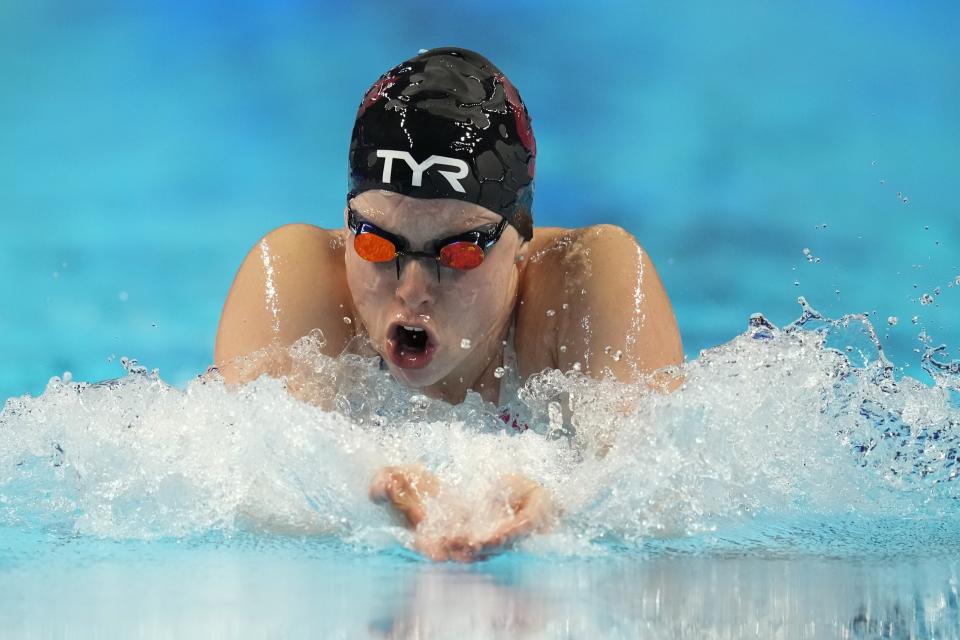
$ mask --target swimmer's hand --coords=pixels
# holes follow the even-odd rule
[[[433,561],[475,561],[508,544],[533,533],[548,530],[556,521],[558,512],[550,495],[541,485],[518,474],[505,475],[501,478],[480,509],[471,509],[457,498],[441,491],[440,481],[419,464],[385,468],[376,475],[370,487],[370,496],[373,501],[388,504],[402,516],[408,526],[416,532],[414,547]]]
[[[440,481],[420,464],[407,465],[385,467],[376,474],[369,487],[369,497],[374,503],[390,505],[404,520],[406,525],[415,531],[428,515],[424,499],[437,496],[440,489]]]

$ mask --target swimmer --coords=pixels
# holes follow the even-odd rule
[[[215,362],[227,383],[242,383],[266,373],[282,378],[292,366],[285,348],[319,328],[324,338],[322,351],[333,358],[348,351],[377,357],[395,379],[419,393],[451,403],[461,403],[470,389],[499,406],[505,358],[513,363],[521,379],[545,369],[576,370],[593,377],[612,376],[627,383],[645,379],[656,370],[683,362],[682,345],[671,304],[647,252],[622,228],[604,223],[581,228],[534,227],[532,209],[537,148],[528,112],[512,82],[486,58],[467,49],[445,47],[429,50],[388,70],[366,92],[357,112],[349,149],[349,182],[341,229],[322,229],[309,224],[290,224],[271,231],[256,244],[241,265],[225,303],[216,339]],[[500,480],[509,507],[483,535],[425,533],[417,547],[435,559],[467,559],[547,526],[557,512],[542,486],[515,474]],[[381,470],[370,485],[371,498],[391,505],[415,532],[427,531],[425,499],[442,493],[437,480],[424,468],[414,465]],[[270,353],[251,364],[247,355]]]

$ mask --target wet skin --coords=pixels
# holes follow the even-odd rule
[[[395,262],[371,263],[359,257],[353,247],[353,235],[346,229],[325,230],[308,224],[291,224],[272,231],[256,244],[240,267],[224,306],[215,346],[215,362],[228,383],[244,382],[265,373],[280,377],[291,371],[285,347],[318,328],[326,339],[322,351],[335,358],[346,350],[381,355],[396,380],[429,396],[458,404],[472,388],[490,402],[499,403],[500,381],[493,373],[503,360],[503,347],[511,322],[515,324],[514,342],[521,379],[549,367],[566,371],[576,367],[591,377],[613,376],[624,381],[636,381],[661,368],[682,362],[682,346],[670,302],[648,255],[625,230],[608,224],[575,229],[537,228],[528,243],[509,224],[478,268],[464,272],[440,266],[428,258],[403,258],[399,280]],[[433,241],[500,221],[497,215],[481,207],[456,200],[423,200],[383,191],[367,191],[349,203],[361,218],[408,241],[412,250],[430,251]],[[431,355],[417,358],[415,367],[397,355],[398,327],[403,325],[427,331]],[[545,523],[552,510],[520,510],[498,521],[501,530],[518,532],[503,541],[537,530],[541,522],[526,523],[534,512]],[[443,549],[427,555],[462,559],[472,548],[482,553],[497,536],[472,542],[456,553]],[[404,513],[405,508],[384,489],[380,473],[370,491]],[[547,497],[536,497],[535,504],[553,504]],[[252,363],[244,357],[255,352],[262,354]],[[510,480],[519,487],[529,480]],[[307,393],[303,399],[323,402]]]

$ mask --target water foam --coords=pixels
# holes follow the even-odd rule
[[[285,387],[293,382],[264,377],[242,387],[229,389],[215,372],[200,376],[180,390],[130,360],[124,377],[96,384],[53,378],[41,396],[8,399],[0,419],[0,526],[52,528],[96,537],[145,539],[252,530],[322,536],[379,549],[409,540],[408,534],[367,497],[368,481],[384,465],[421,462],[468,501],[481,501],[500,475],[516,471],[544,484],[565,512],[556,531],[526,543],[530,550],[586,554],[599,543],[639,548],[653,540],[732,539],[769,548],[779,536],[800,538],[811,519],[838,518],[847,523],[897,520],[919,524],[957,520],[960,409],[951,398],[960,386],[957,363],[944,362],[942,349],[929,349],[922,362],[936,382],[932,387],[906,376],[897,380],[868,319],[854,315],[830,321],[805,305],[802,318],[781,330],[757,314],[744,334],[703,353],[674,372],[680,387],[666,394],[609,380],[593,381],[576,372],[546,371],[532,377],[517,393],[533,428],[520,434],[503,423],[498,409],[472,394],[458,407],[431,400],[397,384],[371,360],[353,356],[331,359],[319,353],[320,336],[306,336],[290,350],[301,391],[311,384],[326,392],[332,411],[293,398]]]

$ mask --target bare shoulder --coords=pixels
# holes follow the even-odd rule
[[[517,324],[518,349],[525,374],[554,366],[566,370],[577,365],[588,374],[601,375],[607,370],[622,379],[632,379],[641,374],[682,361],[682,348],[674,314],[664,287],[648,254],[632,234],[617,225],[600,224],[573,229],[547,228],[536,231],[530,243],[520,289],[521,304]]]
[[[240,374],[233,364],[240,358],[267,347],[285,347],[315,329],[320,329],[326,341],[326,350],[335,355],[340,352],[353,333],[341,318],[353,315],[344,269],[344,239],[342,231],[322,229],[313,225],[297,223],[285,225],[271,231],[255,243],[241,264],[225,302],[218,330],[215,349],[215,362],[229,381],[255,377],[263,372],[282,373],[283,359],[265,363],[261,369]]]

